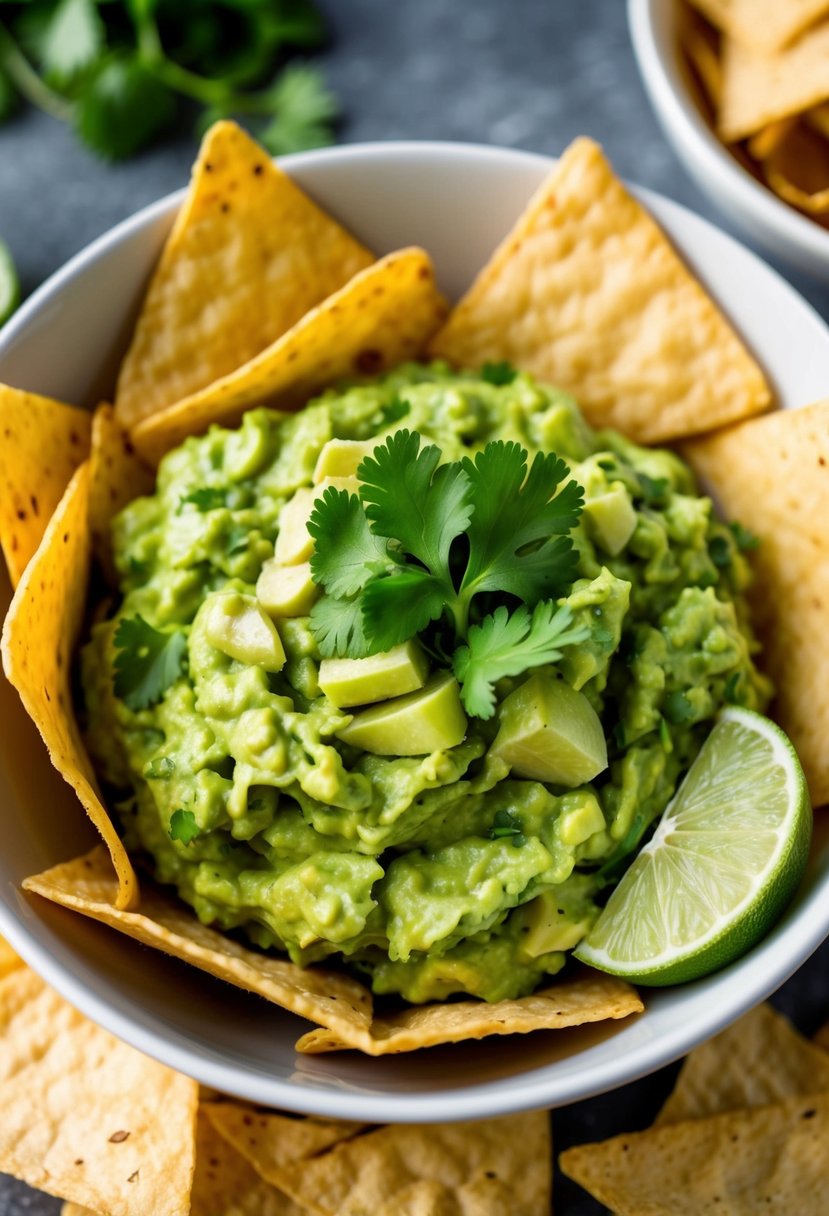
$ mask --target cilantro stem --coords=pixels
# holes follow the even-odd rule
[[[61,121],[68,122],[72,120],[74,109],[73,105],[61,97],[46,85],[29,63],[3,25],[0,22],[0,63],[19,92],[32,104]]]

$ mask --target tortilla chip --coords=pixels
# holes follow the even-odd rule
[[[418,354],[445,317],[446,305],[435,284],[432,263],[424,251],[414,248],[392,253],[363,272],[308,314],[291,330],[244,367],[171,408],[146,420],[133,431],[135,446],[151,463],[189,436],[203,433],[212,423],[237,426],[245,410],[259,403],[296,407],[327,385],[363,373],[378,373]]]
[[[142,893],[140,912],[122,911],[116,904],[116,886],[104,851],[100,846],[86,856],[70,861],[24,881],[24,888],[121,931],[131,937],[268,1000],[339,1035],[366,1032],[371,1020],[372,997],[361,984],[344,976],[317,968],[301,969],[294,964],[245,947],[223,933],[204,926],[188,907],[145,884]]]
[[[701,1119],[571,1148],[560,1155],[560,1169],[620,1216],[695,1216],[705,1212],[720,1212],[738,1216],[767,1212],[790,1216],[819,1216],[826,1211],[826,1158],[829,1139],[829,1094],[793,1098],[778,1104]]]
[[[520,218],[431,344],[431,353],[462,367],[477,368],[487,361],[504,360],[574,394],[591,424],[617,428],[637,442],[653,443],[693,434],[762,411],[771,402],[770,390],[762,372],[701,286],[680,260],[659,227],[616,178],[597,144],[582,137],[571,144]]]
[[[296,1162],[306,1160],[355,1135],[364,1128],[365,1124],[340,1121],[323,1121],[307,1118],[291,1118],[284,1115],[260,1111],[236,1103],[220,1102],[207,1104],[203,1108],[214,1128],[237,1152],[243,1156],[262,1178],[275,1185],[279,1172]]]
[[[801,121],[790,125],[783,135],[765,156],[763,167],[767,182],[780,198],[810,215],[824,215],[829,213],[829,141]]]
[[[0,938],[0,979],[2,979],[12,971],[20,967],[24,966],[23,962],[12,948],[4,939]]]
[[[719,49],[719,35],[691,10],[682,6],[677,14],[679,43],[685,54],[702,99],[706,116],[712,120],[718,109],[722,91],[722,67]]]
[[[45,742],[52,764],[74,790],[105,843],[118,876],[117,907],[131,906],[138,898],[138,881],[123,845],[100,798],[97,783],[74,716],[70,683],[72,655],[84,614],[89,564],[89,541],[87,521],[89,490],[89,462],[76,471],[48,526],[39,549],[27,567],[5,619],[1,645],[4,671]]]
[[[37,549],[52,515],[77,467],[85,460],[89,449],[91,416],[87,411],[0,384],[0,540],[13,587],[17,586],[27,564]]]
[[[776,685],[774,716],[792,740],[803,765],[815,807],[829,801],[829,652],[825,641],[829,630],[829,538],[825,526],[829,515],[829,405],[829,400],[803,409],[780,411],[683,445],[683,454],[713,494],[726,518],[740,521],[759,537],[761,544],[753,556],[757,588],[753,597],[754,621],[764,646],[763,666]]]
[[[812,108],[802,115],[803,120],[814,130],[829,140],[829,103],[825,103]]]
[[[303,315],[373,261],[373,256],[312,202],[249,136],[231,121],[217,122],[205,135],[194,169],[190,188],[146,293],[132,342],[120,371],[116,396],[116,416],[125,429],[224,376],[244,364],[293,326]]]
[[[659,1114],[655,1126],[668,1125],[734,1110],[754,1108],[815,1091],[829,1091],[829,1057],[803,1037],[769,1004],[757,1007],[720,1034],[692,1051],[684,1063],[675,1087]]]
[[[822,1025],[814,1035],[811,1042],[823,1052],[829,1053],[829,1021]]]
[[[76,1204],[69,1202],[63,1204],[61,1210],[61,1216],[101,1216],[101,1214],[93,1212],[92,1209]]]
[[[90,465],[89,510],[89,525],[94,553],[111,583],[118,581],[113,560],[110,530],[113,517],[133,499],[152,492],[154,481],[152,473],[136,454],[131,441],[115,419],[114,406],[102,403],[96,410],[93,421]]]
[[[187,1216],[194,1163],[194,1124],[197,1102],[197,1084],[142,1055],[79,1014],[28,968],[20,968],[0,982],[0,1033],[3,1043],[0,1064],[0,1169],[42,1190],[112,1216],[145,1216],[149,1213]]]
[[[784,46],[829,11],[829,0],[689,0],[692,4],[718,28],[746,46],[767,52],[776,50]]]
[[[786,49],[772,54],[759,54],[731,39],[724,39],[723,56],[723,86],[722,103],[719,115],[719,132],[726,141],[742,139],[773,122],[808,109],[829,98],[829,23],[824,23],[809,32]]]
[[[193,1183],[191,1216],[302,1216],[308,1210],[299,1207],[281,1191],[263,1179],[216,1129],[211,1120],[209,1107],[201,1106],[198,1114],[196,1148],[196,1168]]]
[[[389,1126],[341,1144],[322,1156],[282,1171],[279,1185],[297,1201],[321,1216],[359,1216],[377,1212],[405,1214],[476,1213],[498,1216],[538,1216],[551,1210],[551,1144],[548,1112],[534,1112],[486,1121],[426,1126]]]
[[[747,141],[747,150],[750,156],[762,161],[771,156],[786,138],[796,124],[797,120],[793,118],[786,118],[761,129]]]
[[[368,1031],[355,1026],[348,1034],[313,1031],[303,1036],[296,1045],[297,1051],[310,1054],[353,1048],[374,1056],[410,1051],[446,1043],[480,1039],[492,1035],[522,1034],[545,1029],[559,1029],[607,1019],[618,1019],[643,1010],[644,1006],[635,990],[622,981],[593,972],[584,971],[576,977],[519,999],[488,1004],[480,1001],[467,1001],[410,1007],[389,1016],[375,1018]]]

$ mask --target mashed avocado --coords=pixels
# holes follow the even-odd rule
[[[474,376],[436,365],[406,365],[376,381],[327,392],[294,416],[263,408],[249,411],[236,432],[215,427],[164,457],[154,496],[133,501],[114,521],[114,546],[122,597],[114,616],[95,623],[81,659],[87,741],[116,807],[129,849],[147,858],[159,882],[172,885],[204,922],[242,931],[259,946],[285,951],[300,965],[334,957],[369,977],[376,993],[399,993],[414,1003],[465,992],[491,1001],[526,994],[559,968],[595,918],[602,896],[667,803],[726,700],[762,710],[771,690],[753,665],[754,643],[743,597],[750,572],[734,531],[715,519],[710,500],[699,496],[689,469],[671,452],[639,448],[615,433],[591,431],[570,396],[520,375]],[[513,751],[495,745],[500,720],[471,717],[458,743],[422,755],[377,754],[343,740],[359,714],[329,668],[320,687],[321,654],[307,613],[320,591],[308,581],[304,532],[297,541],[294,519],[328,441],[382,439],[403,427],[436,444],[449,462],[500,439],[561,456],[584,491],[585,507],[572,534],[578,556],[577,576],[562,597],[582,635],[550,669],[601,723],[608,763],[589,783],[567,787],[519,775]],[[123,637],[135,632],[144,686],[142,696],[117,695]],[[262,581],[280,535],[294,573],[269,591]],[[518,675],[495,686],[499,709],[527,678]],[[424,659],[406,657],[390,677],[399,682]]]

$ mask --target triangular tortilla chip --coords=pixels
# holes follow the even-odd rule
[[[719,132],[725,141],[741,140],[773,122],[808,109],[829,98],[829,73],[826,68],[829,55],[829,23],[822,23],[782,50],[767,54],[760,53],[730,38],[723,40],[723,89],[718,125]]]
[[[585,970],[575,977],[525,997],[488,1004],[480,1001],[464,1001],[407,1008],[390,1016],[375,1018],[368,1032],[355,1026],[347,1035],[314,1030],[303,1036],[296,1045],[298,1051],[313,1054],[354,1047],[371,1055],[405,1052],[440,1044],[480,1039],[492,1035],[521,1034],[544,1029],[558,1029],[609,1019],[624,1018],[643,1009],[642,1001],[634,989],[622,981]]]
[[[147,291],[132,342],[120,372],[116,397],[116,415],[125,428],[193,393],[244,364],[295,324],[304,314],[372,262],[372,255],[308,198],[249,136],[232,122],[222,121],[210,128],[203,141],[186,198]]]
[[[772,52],[784,46],[809,26],[829,11],[829,0],[690,0],[715,26],[743,44],[762,52]]]
[[[132,434],[137,449],[149,461],[155,462],[167,451],[189,436],[203,433],[212,423],[237,426],[245,410],[256,404],[272,404],[290,408],[301,404],[325,386],[362,373],[378,373],[418,354],[446,316],[446,305],[435,284],[432,263],[424,251],[414,248],[392,253],[351,280],[249,364],[193,396],[141,423]]]
[[[594,426],[616,428],[638,442],[655,443],[700,432],[766,409],[772,394],[762,372],[696,278],[686,268],[657,224],[616,178],[597,144],[581,137],[569,147],[431,344],[431,353],[461,367],[477,368],[488,361],[503,360],[573,394]]]
[[[762,1004],[720,1034],[693,1050],[684,1063],[675,1087],[659,1114],[655,1125],[660,1126],[732,1111],[767,1105],[780,1100],[818,1091],[829,1091],[829,1057],[797,1032],[784,1017],[767,1004]]]
[[[802,409],[780,411],[683,445],[683,454],[712,492],[726,518],[744,524],[761,539],[753,559],[756,577],[753,618],[764,647],[762,664],[777,686],[774,716],[792,740],[803,765],[815,807],[829,801],[829,687],[829,537],[829,405],[828,401]]]
[[[567,1149],[558,1159],[562,1171],[620,1216],[688,1216],[720,1212],[733,1216],[753,1216],[760,1212],[791,1216],[821,1216],[826,1210],[827,1179],[826,1166],[829,1137],[829,1094],[793,1098],[779,1104],[682,1123]]]
[[[113,405],[101,404],[95,412],[93,421],[90,462],[89,523],[93,550],[106,575],[112,583],[117,582],[113,561],[110,529],[113,518],[123,507],[136,498],[151,493],[154,482],[153,474],[137,455],[131,441],[115,419]]]
[[[17,585],[27,564],[39,545],[48,523],[74,472],[87,457],[92,418],[90,412],[0,384],[0,540],[13,587]]]
[[[340,1034],[350,1034],[371,1024],[372,996],[361,984],[344,976],[318,968],[301,969],[294,964],[245,947],[223,933],[203,926],[191,909],[144,884],[140,912],[121,911],[116,905],[116,886],[104,851],[100,846],[87,855],[25,880],[24,888],[106,924],[143,943],[189,963],[240,988],[255,993],[292,1012]]]
[[[326,1216],[363,1216],[367,1213],[474,1213],[489,1213],[493,1216],[540,1216],[551,1211],[551,1144],[548,1112],[534,1112],[486,1121],[426,1126],[389,1126],[345,1142],[319,1157],[282,1171],[279,1186],[311,1211]]]
[[[295,1163],[315,1156],[342,1141],[351,1138],[364,1128],[365,1124],[333,1121],[328,1122],[307,1118],[292,1118],[279,1114],[260,1111],[230,1101],[205,1104],[203,1109],[216,1130],[239,1153],[243,1156],[262,1178],[275,1185],[279,1172]]]
[[[0,938],[0,980],[12,971],[24,965],[23,962],[12,948],[4,939]]]
[[[2,633],[2,659],[6,677],[19,694],[25,708],[44,740],[54,766],[74,790],[105,843],[118,877],[116,901],[119,907],[131,906],[138,898],[138,884],[130,860],[101,800],[92,767],[82,741],[73,710],[70,683],[71,662],[85,608],[90,550],[88,529],[89,463],[85,463],[74,475],[47,528],[40,547],[26,569],[7,614]]]
[[[191,1216],[303,1216],[307,1209],[298,1207],[285,1193],[263,1179],[217,1130],[209,1117],[209,1107],[203,1106],[199,1110],[196,1144],[196,1168],[193,1183]]]
[[[187,1216],[194,1163],[194,1125],[197,1102],[197,1084],[142,1055],[79,1014],[28,968],[20,968],[0,982],[0,1111],[0,1170],[53,1194],[112,1216]]]

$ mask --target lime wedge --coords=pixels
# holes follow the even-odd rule
[[[624,875],[592,929],[574,953],[586,964],[642,984],[656,986],[690,981],[720,968],[745,952],[768,931],[791,898],[803,874],[810,844],[812,816],[805,779],[794,748],[781,729],[758,713],[732,707],[723,711],[650,840]]]
[[[4,242],[0,241],[0,326],[8,319],[20,304],[20,285],[16,269],[10,253]]]

